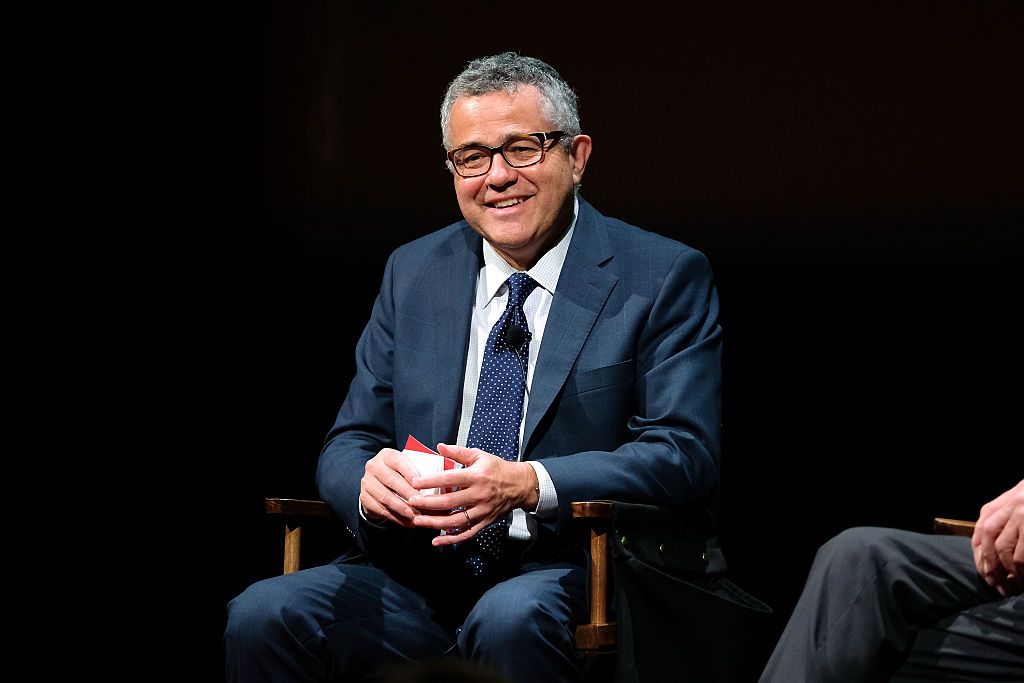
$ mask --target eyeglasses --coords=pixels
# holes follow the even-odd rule
[[[522,168],[540,163],[544,159],[546,142],[556,142],[567,134],[563,131],[552,131],[547,133],[539,132],[512,137],[497,148],[484,145],[470,145],[448,151],[447,156],[457,174],[465,178],[475,177],[486,174],[489,170],[495,153],[500,153],[507,164],[515,168]]]

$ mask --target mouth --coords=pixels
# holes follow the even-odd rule
[[[512,207],[524,203],[527,198],[509,198],[486,203],[489,208],[502,209]]]

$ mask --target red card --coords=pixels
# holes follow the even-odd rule
[[[433,474],[446,470],[461,468],[462,465],[449,458],[444,457],[424,445],[413,436],[409,434],[403,453],[413,464],[422,476]],[[420,490],[425,495],[451,492],[451,489],[430,488]]]

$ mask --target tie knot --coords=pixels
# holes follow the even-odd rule
[[[508,307],[521,307],[532,291],[538,286],[537,282],[524,272],[517,272],[510,276],[507,281],[509,292]]]

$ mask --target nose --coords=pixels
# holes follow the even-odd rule
[[[500,153],[496,153],[492,156],[490,169],[486,175],[486,181],[488,185],[497,188],[503,188],[513,183],[517,177],[517,169],[509,165]]]

